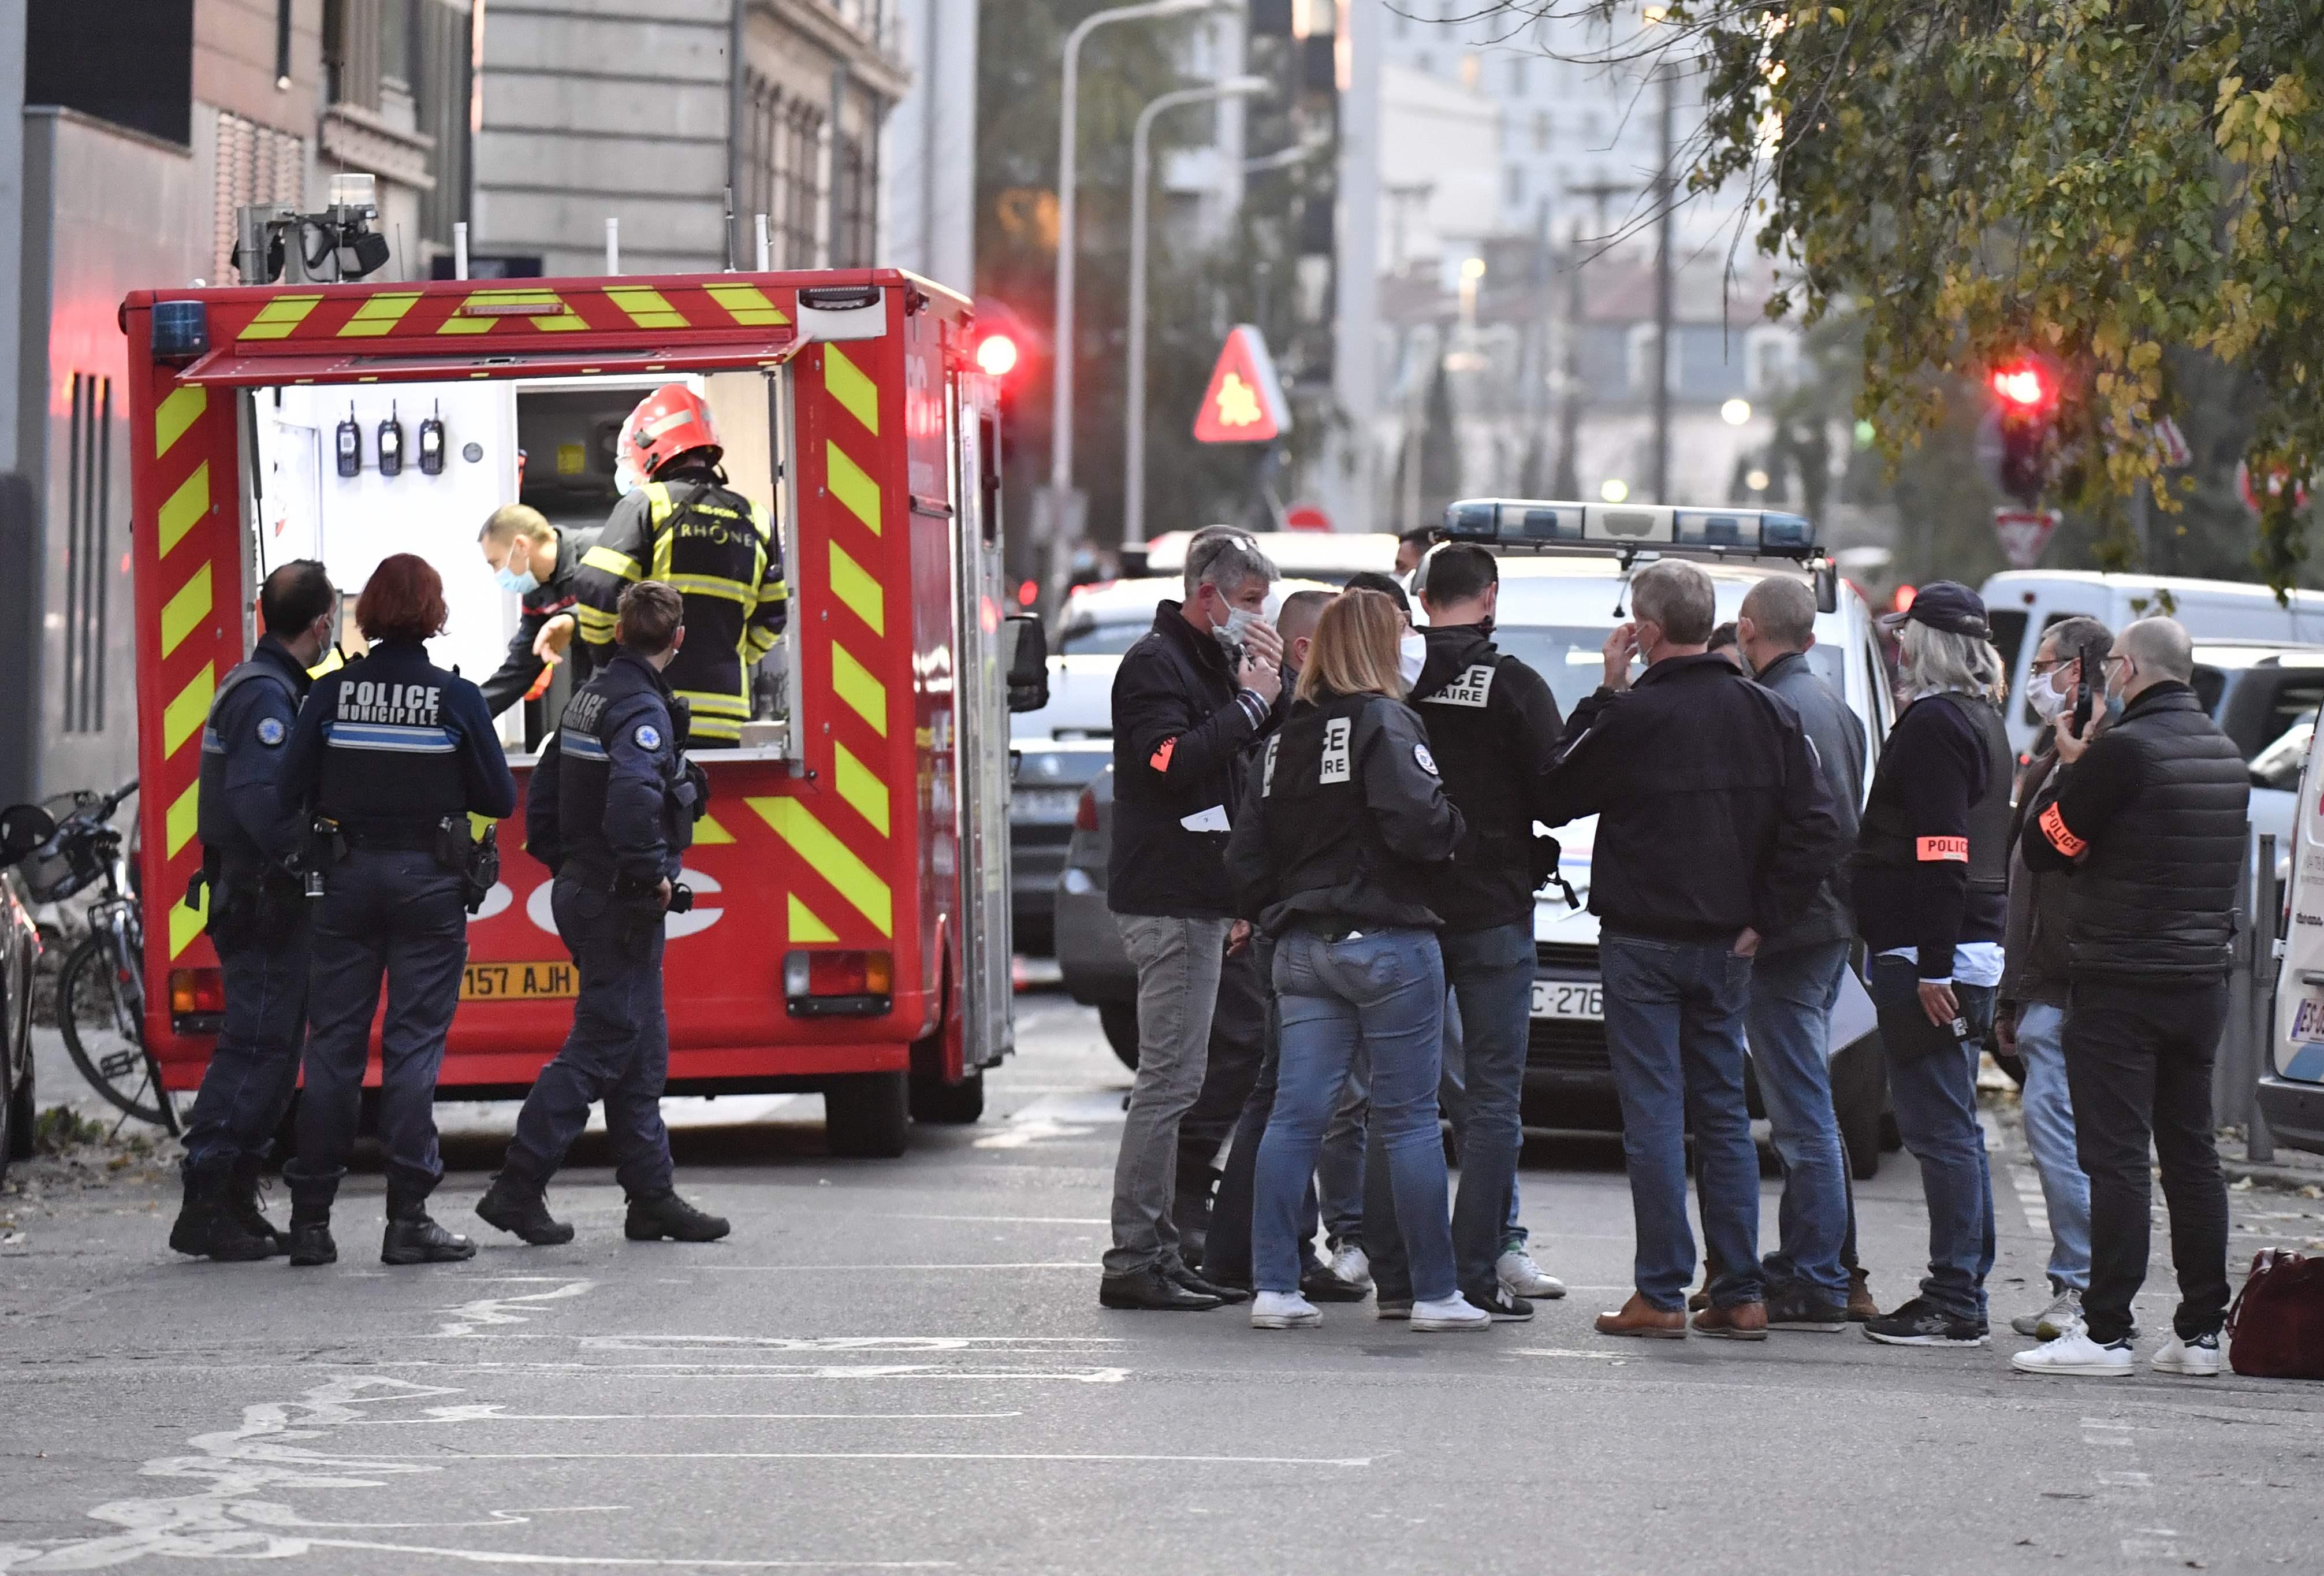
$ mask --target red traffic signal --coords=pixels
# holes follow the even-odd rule
[[[2022,362],[1994,369],[1988,381],[1995,394],[2010,405],[2029,411],[2049,403],[2052,393],[2043,371],[2034,364]]]
[[[1014,338],[1005,331],[990,331],[982,337],[976,348],[975,358],[981,371],[995,378],[1005,377],[1018,366],[1020,357],[1019,348]]]

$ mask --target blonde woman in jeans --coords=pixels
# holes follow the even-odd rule
[[[1278,1092],[1258,1156],[1253,1228],[1254,1328],[1272,1330],[1317,1326],[1322,1315],[1299,1292],[1302,1205],[1327,1126],[1360,1047],[1370,1058],[1371,1121],[1381,1134],[1412,1272],[1416,1330],[1483,1330],[1491,1319],[1458,1293],[1448,1218],[1448,1183],[1435,1110],[1446,987],[1434,913],[1425,899],[1428,867],[1451,858],[1463,823],[1444,794],[1420,718],[1405,703],[1400,644],[1409,633],[1393,601],[1379,591],[1349,590],[1323,613],[1288,720],[1268,745],[1231,839],[1226,863],[1240,914],[1256,919],[1273,941],[1281,1034]]]

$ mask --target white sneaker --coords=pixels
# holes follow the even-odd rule
[[[2150,1358],[2150,1366],[2157,1372],[2202,1377],[2218,1377],[2221,1371],[2221,1354],[2218,1336],[2216,1332],[2200,1337],[2190,1343],[2173,1333],[2172,1339]]]
[[[1339,1279],[1369,1291],[1374,1285],[1370,1273],[1368,1256],[1361,1247],[1353,1243],[1345,1243],[1337,1247],[1330,1262],[1330,1269]]]
[[[1318,1327],[1322,1323],[1320,1311],[1298,1293],[1281,1293],[1260,1291],[1255,1296],[1250,1315],[1250,1325],[1257,1330],[1285,1330]]]
[[[1500,1284],[1513,1295],[1530,1298],[1556,1299],[1566,1295],[1566,1288],[1562,1281],[1542,1270],[1522,1246],[1513,1246],[1500,1254],[1496,1264],[1496,1273]]]
[[[2092,1340],[2079,1324],[2057,1339],[2011,1357],[2012,1368],[2024,1373],[2086,1377],[2127,1377],[2133,1370],[2133,1350],[2127,1340],[2103,1346]]]
[[[2035,1313],[2012,1318],[2011,1327],[2019,1335],[2037,1338],[2045,1341],[2057,1340],[2082,1320],[2081,1294],[2079,1289],[2067,1288],[2057,1294],[2052,1303]]]
[[[1447,1299],[1430,1301],[1415,1301],[1410,1314],[1411,1328],[1422,1331],[1481,1331],[1489,1329],[1493,1321],[1489,1312],[1476,1307],[1457,1293]]]

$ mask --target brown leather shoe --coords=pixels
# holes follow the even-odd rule
[[[1693,1330],[1706,1337],[1743,1340],[1765,1340],[1767,1335],[1767,1315],[1765,1303],[1754,1301],[1722,1307],[1713,1306],[1697,1313],[1692,1321]]]
[[[1849,1321],[1861,1324],[1879,1317],[1880,1311],[1868,1288],[1868,1274],[1860,1268],[1849,1271],[1849,1291],[1846,1304],[1846,1314]]]
[[[1686,1316],[1682,1311],[1659,1309],[1639,1293],[1634,1293],[1618,1312],[1601,1312],[1596,1319],[1595,1327],[1601,1335],[1657,1339],[1683,1339],[1686,1334]]]

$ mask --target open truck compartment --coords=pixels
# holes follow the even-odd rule
[[[893,270],[547,281],[254,287],[132,294],[121,315],[129,339],[143,820],[151,1036],[171,1089],[197,1087],[215,1022],[173,1010],[216,960],[185,893],[199,860],[196,803],[200,727],[217,683],[250,649],[254,585],[272,567],[299,557],[321,559],[346,599],[343,646],[359,650],[350,615],[365,578],[388,552],[418,552],[443,574],[450,619],[432,654],[479,680],[498,666],[519,615],[476,545],[486,515],[521,500],[564,527],[600,524],[615,500],[613,441],[630,407],[660,384],[687,382],[711,403],[732,484],[776,520],[791,603],[786,633],[760,676],[742,749],[702,750],[713,801],[686,861],[697,907],[667,919],[671,1093],[826,1089],[862,1103],[867,1076],[954,1088],[1010,1049],[1006,704],[996,394],[969,360],[969,303],[938,286]],[[461,1098],[522,1090],[566,1034],[575,978],[549,913],[549,873],[521,852],[521,817],[503,832],[503,878],[469,925],[470,971],[448,1042],[441,1087]],[[521,784],[562,699],[562,684],[499,719]]]

